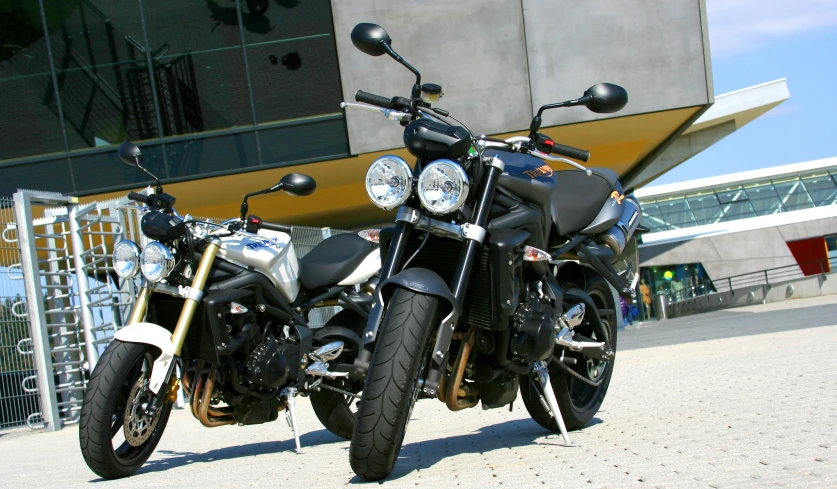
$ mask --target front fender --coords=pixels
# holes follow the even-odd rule
[[[433,271],[423,268],[409,268],[381,282],[378,286],[376,292],[376,299],[372,306],[362,340],[366,344],[373,342],[376,338],[378,329],[385,310],[384,291],[396,286],[422,294],[438,296],[451,304],[451,312],[443,319],[442,325],[449,327],[441,329],[449,331],[451,335],[461,311],[459,304],[443,279]]]
[[[114,335],[114,339],[124,342],[146,344],[157,347],[161,352],[160,356],[154,361],[151,376],[149,380],[149,389],[156,395],[165,381],[172,361],[174,357],[174,346],[171,340],[171,332],[160,326],[152,323],[135,323],[121,329]]]

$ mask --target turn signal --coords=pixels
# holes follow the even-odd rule
[[[364,239],[371,242],[376,244],[380,242],[380,229],[369,229],[367,230],[363,230],[358,232],[357,234]]]
[[[548,261],[552,259],[550,254],[542,250],[529,246],[525,246],[523,250],[523,257],[524,261],[528,261],[532,262],[537,261]]]

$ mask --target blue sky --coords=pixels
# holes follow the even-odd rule
[[[786,78],[792,98],[656,180],[651,185],[679,182],[692,179],[837,156],[837,0],[706,0],[708,13],[715,94],[720,94],[781,78]]]

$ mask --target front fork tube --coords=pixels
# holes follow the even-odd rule
[[[436,340],[433,351],[433,360],[424,383],[423,392],[434,396],[438,388],[442,374],[445,369],[446,361],[453,334],[453,330],[445,324],[441,324],[437,333]],[[467,240],[461,252],[457,268],[451,284],[451,290],[458,304],[462,306],[466,293],[474,262],[482,244],[474,240]],[[502,166],[490,165],[488,170],[482,190],[474,209],[472,223],[481,228],[485,228],[499,177],[502,173]],[[437,352],[442,352],[443,356],[437,356]]]
[[[185,299],[183,308],[171,338],[174,349],[173,353],[175,358],[170,364],[169,369],[162,385],[169,386],[172,374],[175,370],[176,359],[180,356],[183,344],[198,306],[202,300],[203,290],[215,259],[220,247],[221,241],[217,238],[212,238],[203,253],[191,285],[189,296]],[[147,284],[141,290],[129,320],[131,324],[144,318],[150,292]],[[155,395],[148,410],[152,412],[156,411],[160,399],[169,395],[169,388],[161,389],[163,396]]]

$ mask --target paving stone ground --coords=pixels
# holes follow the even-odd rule
[[[602,410],[588,427],[572,435],[580,448],[562,448],[560,437],[546,432],[530,419],[521,401],[515,403],[513,411],[473,409],[452,414],[440,402],[425,400],[417,404],[395,472],[383,487],[483,488],[487,487],[702,488],[837,487],[837,297],[754,307],[633,327],[620,333],[620,342],[628,349],[618,352],[613,380]],[[306,399],[299,401],[304,455],[295,455],[290,431],[283,418],[274,423],[247,427],[204,428],[185,410],[175,411],[155,455],[133,478],[104,482],[86,468],[79,451],[75,425],[55,433],[32,433],[22,430],[0,434],[0,487],[291,487],[334,488],[362,484],[348,465],[348,445],[320,427]],[[649,346],[659,337],[667,338],[663,346]]]

